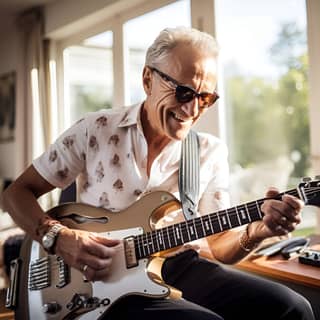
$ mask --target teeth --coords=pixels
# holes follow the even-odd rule
[[[177,114],[173,113],[173,115],[176,119],[180,121],[185,122],[192,121],[190,120],[186,120],[182,118]]]

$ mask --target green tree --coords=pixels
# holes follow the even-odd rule
[[[240,73],[227,78],[225,85],[228,122],[234,125],[229,129],[230,155],[231,164],[239,163],[243,168],[283,155],[295,161],[292,177],[300,177],[306,175],[309,167],[308,157],[309,153],[309,128],[307,99],[308,95],[307,77],[308,69],[305,34],[293,23],[286,23],[281,28],[276,41],[270,49],[270,56],[282,72],[276,84],[260,77],[245,77]]]

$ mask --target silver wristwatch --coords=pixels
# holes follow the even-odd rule
[[[54,224],[49,230],[42,238],[42,245],[43,247],[48,253],[53,254],[54,254],[54,246],[58,235],[61,230],[66,227],[60,224]]]

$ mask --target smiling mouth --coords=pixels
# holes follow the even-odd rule
[[[189,118],[187,119],[185,119],[180,116],[177,114],[173,112],[170,112],[170,113],[173,117],[173,118],[179,122],[184,123],[192,122],[194,120]]]

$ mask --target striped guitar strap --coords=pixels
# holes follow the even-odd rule
[[[188,135],[182,142],[181,147],[181,155],[179,167],[179,180],[178,178],[180,198],[183,212],[186,220],[189,220],[196,217],[196,212],[198,204],[199,198],[200,174],[200,146],[198,134],[191,129]]]

